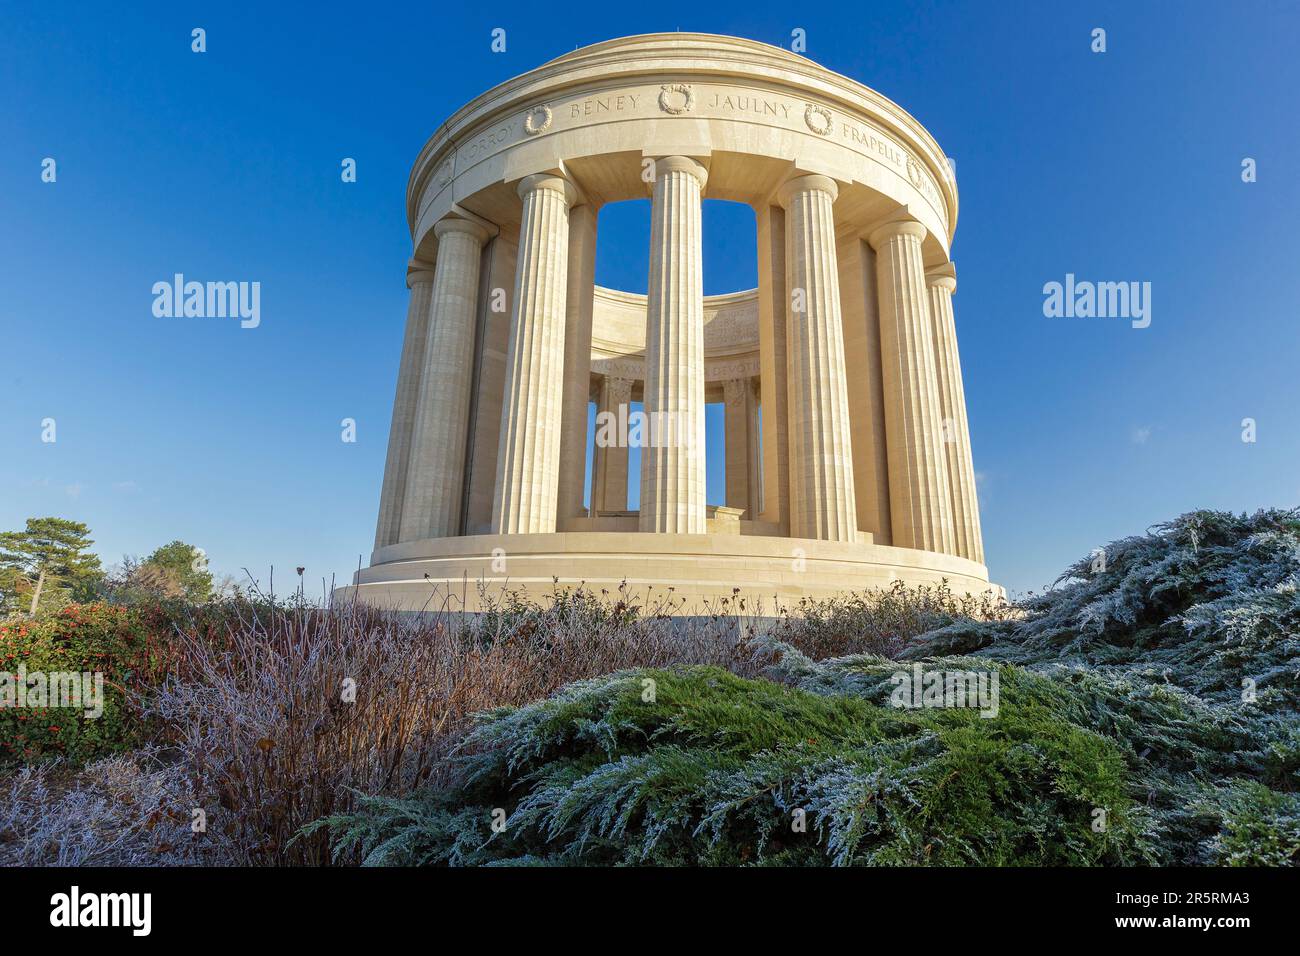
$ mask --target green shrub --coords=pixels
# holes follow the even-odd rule
[[[897,709],[859,695],[814,693],[701,666],[676,670],[637,670],[572,685],[546,702],[489,713],[467,739],[463,786],[412,800],[371,799],[360,814],[330,820],[342,853],[360,849],[368,863],[758,864],[1051,865],[1128,864],[1151,859],[1147,819],[1127,794],[1125,757],[1113,741],[1055,714],[1041,678],[1003,667],[1000,715],[988,720],[971,710]],[[491,831],[495,807],[509,813],[503,832]],[[1098,810],[1104,811],[1105,828],[1093,829]]]
[[[1211,862],[1216,865],[1233,866],[1279,866],[1300,864],[1300,795],[1292,793],[1278,793],[1256,782],[1240,781],[1201,805],[1203,810],[1217,817],[1220,825],[1219,832],[1208,844]]]
[[[0,625],[0,673],[8,676],[0,686],[0,764],[35,763],[59,757],[81,762],[132,747],[140,741],[145,724],[128,696],[147,681],[159,662],[155,641],[136,615],[122,607],[99,603],[82,605],[71,604],[47,616]],[[21,667],[28,677],[54,672],[92,675],[92,685],[102,676],[102,714],[88,718],[89,701],[77,708],[59,707],[56,700],[45,700],[46,706],[7,706],[17,702],[16,683]]]

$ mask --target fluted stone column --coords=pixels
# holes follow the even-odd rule
[[[706,532],[705,445],[701,198],[708,171],[692,159],[672,155],[656,162],[652,209],[644,409],[651,434],[641,456],[640,531],[662,533],[702,533]]]
[[[885,400],[891,514],[894,546],[954,554],[952,510],[943,437],[939,384],[921,248],[925,227],[914,221],[896,221],[877,228],[868,238],[876,252],[881,330],[882,372]]]
[[[855,231],[840,236],[837,247],[846,362],[849,369],[848,394],[859,533],[869,533],[873,544],[892,546],[892,524],[890,514],[885,406],[881,370],[880,329],[876,255],[864,238]]]
[[[822,175],[797,177],[781,188],[780,199],[785,208],[787,291],[789,298],[787,344],[790,493],[790,536],[849,542],[857,539],[857,519],[847,396],[847,384],[832,203],[838,194],[834,181]]]
[[[418,404],[427,340],[435,270],[432,264],[411,260],[407,277],[410,294],[390,430],[375,542],[375,550],[398,542],[410,458],[412,437]]]
[[[956,286],[955,269],[950,262],[929,271],[926,276],[938,376],[941,422],[952,501],[955,546],[957,554],[983,564],[984,558],[967,415],[952,301]]]
[[[726,506],[745,510],[745,520],[757,520],[761,503],[758,402],[753,383],[746,378],[725,381],[723,385],[725,414],[724,430],[725,456]]]
[[[569,215],[568,273],[567,280],[564,379],[564,396],[561,432],[561,456],[558,495],[558,516],[560,520],[583,514],[583,494],[586,476],[586,451],[591,368],[591,345],[595,282],[594,275],[596,241],[597,209],[593,204],[585,203],[571,209]]]
[[[446,219],[434,226],[439,241],[429,321],[400,524],[400,541],[459,535],[468,422],[481,251],[490,233],[482,226],[468,220]]]
[[[492,527],[496,534],[550,533],[556,530],[564,377],[568,247],[568,212],[577,195],[573,185],[558,175],[533,175],[523,180],[517,188],[523,202],[513,310],[507,351],[505,397],[502,412]]]
[[[592,512],[627,510],[628,498],[629,454],[623,423],[627,421],[630,411],[632,381],[605,375],[600,386],[597,407],[598,417],[596,433],[598,441],[593,453],[593,469]],[[615,422],[602,436],[601,421]]]
[[[789,535],[789,448],[786,326],[789,304],[786,288],[785,243],[785,210],[778,205],[760,203],[756,210],[758,265],[758,311],[761,395],[762,465],[763,494],[761,519],[775,526],[779,535]]]

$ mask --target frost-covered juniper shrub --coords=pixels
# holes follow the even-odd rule
[[[987,721],[971,710],[896,710],[887,705],[895,661],[864,654],[817,662],[776,637],[757,640],[759,655],[773,662],[772,681],[745,679],[714,668],[632,671],[572,684],[546,701],[487,713],[463,741],[457,784],[405,799],[367,798],[357,813],[322,820],[341,856],[360,852],[368,863],[1070,864],[1153,863],[1294,864],[1300,856],[1300,733],[1297,729],[1300,519],[1295,512],[1267,511],[1248,517],[1198,511],[1106,548],[1104,566],[1091,554],[1069,569],[1055,588],[997,620],[948,622],[899,654],[931,668],[999,669],[1000,715]],[[491,825],[504,811],[505,829]]]
[[[1154,527],[1146,534],[1122,539],[1079,560],[1062,574],[1054,588],[1023,601],[1024,617],[990,621],[963,620],[935,631],[903,652],[902,657],[922,658],[945,653],[972,653],[1031,666],[1061,662],[1147,674],[1197,694],[1218,699],[1240,699],[1244,690],[1281,695],[1291,712],[1300,707],[1300,510],[1264,510],[1247,517],[1209,511],[1193,512]]]
[[[987,721],[971,710],[898,710],[853,693],[814,693],[768,681],[743,679],[714,667],[629,672],[577,683],[544,702],[489,713],[466,740],[463,786],[410,801],[371,800],[359,815],[331,820],[342,853],[360,848],[368,863],[742,864],[1063,864],[1134,863],[1150,859],[1148,819],[1126,793],[1124,757],[1114,742],[1052,713],[1049,681],[1006,667],[999,718]],[[491,812],[499,806],[509,813],[502,832],[493,833]],[[1093,828],[1097,810],[1104,812],[1106,827]]]

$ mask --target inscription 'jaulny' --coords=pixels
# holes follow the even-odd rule
[[[790,106],[778,100],[771,100],[749,95],[735,95],[714,93],[712,101],[706,104],[710,108],[740,113],[753,113],[757,115],[765,115],[778,116],[788,119],[790,115]]]

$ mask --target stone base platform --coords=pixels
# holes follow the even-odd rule
[[[954,594],[1005,594],[1002,588],[989,582],[985,566],[951,555],[878,545],[869,542],[843,543],[760,535],[714,534],[654,534],[599,531],[520,535],[477,535],[406,542],[376,550],[369,567],[355,573],[353,585],[337,589],[336,595],[393,610],[481,611],[484,597],[499,600],[505,591],[516,591],[542,603],[559,587],[583,586],[617,598],[621,585],[628,599],[665,614],[698,614],[721,610],[721,598],[745,597],[747,614],[771,614],[796,607],[801,598],[824,599],[856,591],[889,587],[897,579],[911,585],[936,585],[945,579]]]

